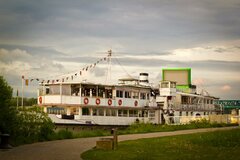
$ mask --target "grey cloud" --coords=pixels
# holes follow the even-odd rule
[[[240,66],[240,62],[217,61],[185,61],[187,62],[179,61],[162,60],[156,59],[147,59],[129,58],[125,59],[123,58],[119,58],[116,60],[117,59],[113,59],[113,63],[115,64],[119,64],[116,62],[119,61],[122,65],[129,66],[149,67],[189,67],[196,68],[204,70],[219,71],[219,72],[226,71],[237,71],[238,73]]]
[[[56,50],[52,47],[47,47],[41,46],[37,47],[33,46],[19,45],[2,44],[0,44],[0,49],[2,48],[8,50],[13,50],[18,49],[26,51],[30,54],[34,56],[36,55],[44,57],[46,56],[47,57],[54,57],[66,55],[65,53],[60,52]]]
[[[132,43],[139,43],[144,40],[148,45],[155,39],[154,46],[159,46],[156,44],[162,44],[162,46],[169,46],[173,44],[182,44],[186,45],[195,43],[201,41],[212,41],[216,39],[236,38],[239,34],[239,29],[240,23],[238,19],[239,15],[239,5],[238,1],[227,1],[229,2],[219,1],[159,1],[155,0],[147,1],[141,1],[101,1],[101,3],[96,1],[36,1],[23,1],[20,3],[11,3],[8,1],[2,2],[4,12],[10,13],[10,17],[2,21],[2,24],[0,28],[2,37],[10,37],[14,38],[14,35],[20,35],[20,38],[31,39],[44,39],[43,43],[47,44],[46,39],[51,37],[57,41],[68,40],[74,37],[84,38],[88,37],[109,38],[135,38],[138,40]],[[13,20],[9,22],[12,17]]]

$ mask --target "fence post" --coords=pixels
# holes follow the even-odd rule
[[[240,108],[238,111],[238,124],[240,127]]]

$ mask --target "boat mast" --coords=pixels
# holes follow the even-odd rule
[[[107,60],[108,62],[108,68],[106,80],[106,84],[110,84],[111,82],[111,61],[112,51],[111,48],[108,52]]]

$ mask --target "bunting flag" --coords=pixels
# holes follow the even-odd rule
[[[25,85],[28,86],[29,82],[29,80],[27,79],[25,79]]]
[[[85,68],[83,68],[78,72],[76,72],[71,75],[67,77],[63,78],[62,77],[62,82],[64,82],[64,80],[67,81],[70,77],[71,79],[72,80],[79,75],[80,76],[84,75],[83,74],[83,71],[87,71],[91,69],[96,67],[96,65],[102,61],[106,61],[108,57],[109,58],[111,56],[110,53],[112,52],[108,51],[109,54],[107,56],[102,58],[98,60],[94,63],[84,67]],[[39,81],[40,81],[40,79],[38,78],[31,78],[25,79],[24,75],[22,75],[22,79],[25,80],[25,85],[28,86],[29,84],[29,82],[33,82],[34,80]],[[42,85],[44,82],[48,84],[50,83],[54,84],[54,82],[60,82],[61,80],[61,79],[52,79],[48,80],[42,80],[41,81]]]

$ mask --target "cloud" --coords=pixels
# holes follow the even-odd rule
[[[197,78],[199,79],[194,79],[192,83],[195,85],[204,85],[205,84],[205,80],[202,78]]]
[[[239,39],[240,29],[240,2],[236,0],[189,1],[185,0],[180,1],[138,0],[127,1],[105,0],[100,3],[96,0],[90,1],[72,1],[57,0],[37,2],[24,0],[18,1],[14,0],[12,1],[2,0],[0,3],[0,17],[1,21],[0,30],[0,69],[1,73],[7,76],[12,85],[17,85],[11,78],[17,78],[22,74],[35,77],[39,76],[43,78],[53,78],[59,75],[68,74],[77,71],[86,65],[94,63],[99,58],[105,56],[105,52],[111,48],[113,49],[112,69],[115,80],[126,72],[137,77],[139,72],[150,72],[150,79],[156,82],[161,78],[161,68],[172,67],[191,67],[192,69],[194,82],[205,87],[215,94],[221,95],[220,87],[229,84],[232,88],[231,96],[238,96],[235,85],[239,84],[240,52]],[[97,66],[96,70],[86,75],[95,79],[106,76],[106,71],[107,65],[104,63]],[[120,68],[117,60],[121,63]]]
[[[229,91],[233,88],[229,85],[225,85],[221,87],[221,90],[224,91]]]

